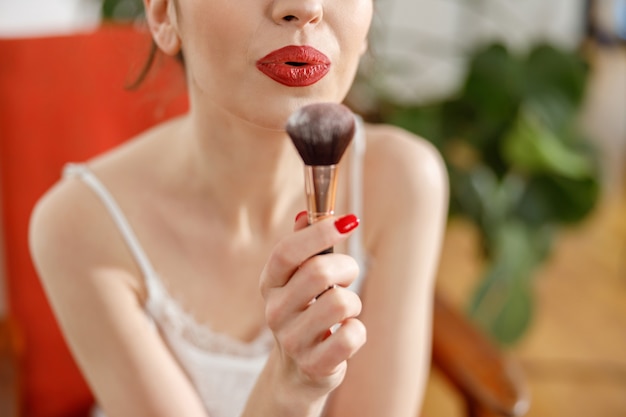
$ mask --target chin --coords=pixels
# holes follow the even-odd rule
[[[303,94],[301,95],[275,97],[271,99],[261,100],[248,107],[240,116],[253,124],[266,129],[284,131],[288,119],[293,112],[306,105],[314,103],[325,102],[341,102],[342,100],[329,96]]]
[[[220,107],[228,113],[236,118],[258,127],[270,130],[284,131],[287,121],[293,112],[308,104],[323,102],[342,102],[347,94],[347,89],[344,85],[345,80],[340,81],[334,77],[330,77],[308,87],[284,87],[264,76],[243,82],[234,94],[227,95],[223,94],[212,103]]]

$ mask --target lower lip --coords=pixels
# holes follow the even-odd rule
[[[258,63],[257,68],[263,73],[273,80],[283,85],[290,87],[305,87],[314,84],[323,78],[329,71],[331,65],[322,63],[318,64],[308,64],[300,66],[294,66],[281,63]]]

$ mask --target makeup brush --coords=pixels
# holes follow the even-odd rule
[[[317,103],[305,106],[293,113],[287,121],[286,130],[304,163],[305,167],[305,191],[307,199],[308,222],[311,224],[323,218],[334,214],[337,180],[337,166],[354,135],[355,129],[355,116],[345,105],[334,103]],[[330,253],[334,250],[330,248],[322,253]]]

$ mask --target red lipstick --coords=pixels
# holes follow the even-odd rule
[[[259,70],[270,78],[279,83],[289,87],[303,87],[311,85],[323,78],[329,71],[331,63],[328,57],[321,52],[314,48],[309,46],[288,46],[272,52],[257,61],[256,66]]]

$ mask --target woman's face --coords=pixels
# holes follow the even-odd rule
[[[207,109],[216,106],[237,117],[267,128],[282,129],[289,114],[300,106],[313,102],[328,101],[339,102],[343,100],[353,81],[360,57],[366,48],[367,36],[372,16],[372,0],[179,0],[175,8],[177,29],[184,53],[191,98],[196,109]]]

